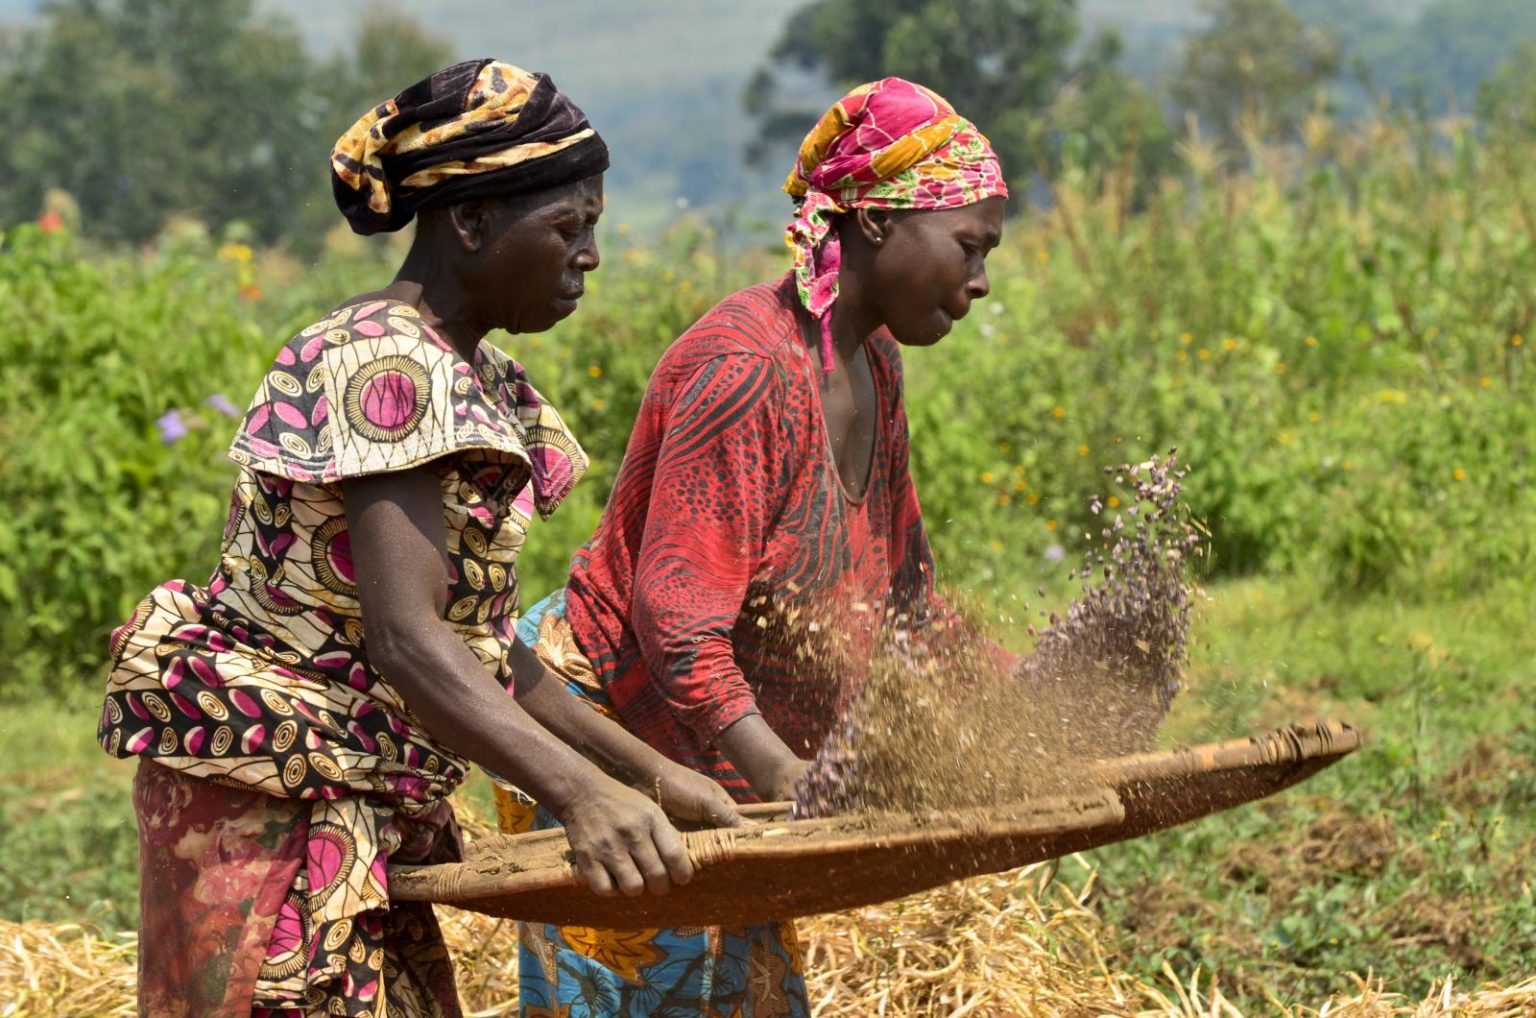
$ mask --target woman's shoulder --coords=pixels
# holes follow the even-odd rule
[[[367,297],[346,302],[296,333],[284,347],[309,351],[345,345],[364,340],[374,340],[391,337],[412,341],[422,341],[451,353],[451,347],[421,320],[420,312],[410,304],[381,297]]]
[[[904,387],[904,363],[900,345],[883,325],[869,337],[866,348],[878,383],[891,388],[899,395]]]
[[[737,291],[722,299],[678,338],[669,351],[686,351],[692,356],[712,352],[719,355],[738,353],[766,357],[776,356],[788,341],[795,337],[795,321],[791,305],[787,302],[784,287],[785,279],[756,285]]]

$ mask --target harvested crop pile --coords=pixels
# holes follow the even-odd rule
[[[1082,594],[1062,615],[1051,613],[1031,652],[1007,675],[997,652],[983,637],[963,626],[898,633],[872,665],[834,731],[797,788],[795,817],[815,817],[851,812],[981,807],[1072,791],[1075,769],[1061,765],[1064,760],[1120,755],[1148,748],[1180,683],[1186,661],[1193,594],[1188,577],[1190,564],[1202,547],[1200,532],[1187,518],[1179,501],[1183,471],[1172,452],[1165,458],[1105,469],[1130,495],[1126,509],[1111,516],[1100,534],[1101,549],[1088,555],[1074,578],[1083,581]],[[1095,498],[1092,511],[1102,515],[1105,506]]]
[[[865,1018],[872,1015],[995,1018],[1025,1014],[1242,1018],[1243,1012],[1221,994],[1219,974],[1168,974],[1156,987],[1113,969],[1100,944],[1098,921],[1065,892],[1057,905],[1044,905],[1017,890],[1024,881],[1018,874],[963,883],[920,897],[797,923],[805,949],[810,996],[816,1018]],[[130,935],[109,940],[80,925],[0,922],[0,1018],[114,1018],[134,1015],[135,943]],[[1447,981],[1416,1006],[1378,984],[1358,981],[1354,992],[1311,1007],[1265,1008],[1248,1013],[1303,1018],[1326,1014],[1340,1018],[1509,1018],[1536,1013],[1536,978],[1508,988],[1493,985],[1460,993]],[[516,1014],[516,924],[445,908],[442,923],[457,963],[460,991],[468,1015],[495,1018]]]

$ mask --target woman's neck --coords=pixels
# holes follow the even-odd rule
[[[867,338],[883,324],[878,315],[871,309],[861,293],[856,281],[845,274],[840,281],[839,295],[829,311],[835,360],[838,366],[844,366],[852,360]],[[811,326],[805,338],[813,350],[819,351],[821,343],[821,321],[806,313],[805,318]]]
[[[481,340],[489,330],[478,323],[469,296],[456,275],[448,270],[440,258],[424,253],[418,245],[412,247],[393,280],[385,290],[392,297],[416,308],[425,323],[445,339],[466,360],[471,360]]]

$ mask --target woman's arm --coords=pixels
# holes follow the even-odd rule
[[[715,745],[762,799],[784,799],[804,765],[762,719],[752,692],[736,659],[731,635],[759,566],[780,501],[781,465],[791,440],[781,423],[783,400],[771,360],[750,354],[730,354],[704,361],[677,390],[679,396],[669,409],[648,495],[645,528],[638,553],[630,623],[653,680],[676,716],[695,733],[701,745]]]
[[[751,714],[742,718],[720,734],[715,744],[760,797],[769,802],[779,802],[793,799],[796,783],[812,762],[798,757],[772,730],[759,714]]]
[[[721,827],[741,825],[742,821],[729,795],[711,779],[670,760],[570,694],[529,648],[519,641],[514,644],[511,655],[517,701],[534,720],[611,775],[652,798],[671,816]]]
[[[448,575],[440,481],[429,467],[344,481],[342,491],[369,660],[434,735],[454,750],[513,781],[544,804],[565,824],[578,870],[596,894],[661,892],[691,879],[692,868],[681,840],[653,801],[601,773],[529,716],[506,692],[444,620]]]

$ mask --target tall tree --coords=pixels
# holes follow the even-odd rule
[[[1536,38],[1536,4],[1528,0],[1433,0],[1414,22],[1361,43],[1360,53],[1372,67],[1374,79],[1381,89],[1399,97],[1418,92],[1432,109],[1441,110],[1454,106],[1465,109],[1474,103],[1480,86],[1503,63],[1513,57],[1521,46]]]
[[[1332,34],[1303,22],[1284,0],[1205,0],[1210,25],[1189,38],[1182,66],[1172,82],[1172,96],[1230,144],[1237,146],[1245,129],[1264,128],[1269,135],[1293,136],[1315,100],[1316,92],[1336,75],[1341,57]]]
[[[0,75],[9,98],[4,110],[8,138],[0,205],[7,220],[30,214],[44,188],[61,187],[76,196],[87,228],[104,237],[141,241],[156,232],[168,213],[185,212],[216,221],[244,219],[272,234],[287,195],[284,182],[316,120],[311,68],[293,31],[254,24],[250,0],[59,0],[44,7],[42,24],[25,35]]]
[[[32,217],[48,188],[61,188],[75,196],[85,230],[101,238],[137,242],[153,237],[172,213],[190,214],[215,227],[241,220],[263,241],[289,236],[310,226],[300,208],[315,207],[325,185],[326,152],[340,129],[379,96],[357,98],[386,64],[391,75],[421,74],[444,61],[446,48],[399,21],[365,20],[354,55],[323,66],[306,52],[291,25],[259,19],[252,0],[54,0],[43,7],[42,19],[0,53],[0,85],[8,95],[0,116],[8,143],[0,149],[0,223]],[[412,79],[404,76],[382,92],[389,95]]]
[[[813,0],[793,15],[765,64],[749,83],[745,106],[759,120],[759,141],[753,152],[760,157],[787,141],[798,141],[825,108],[804,94],[792,95],[795,73],[809,73],[839,89],[892,74],[916,80],[939,91],[986,132],[1012,176],[1024,177],[1033,171],[1045,155],[1048,131],[1043,118],[1070,69],[1069,52],[1079,32],[1076,0]]]

